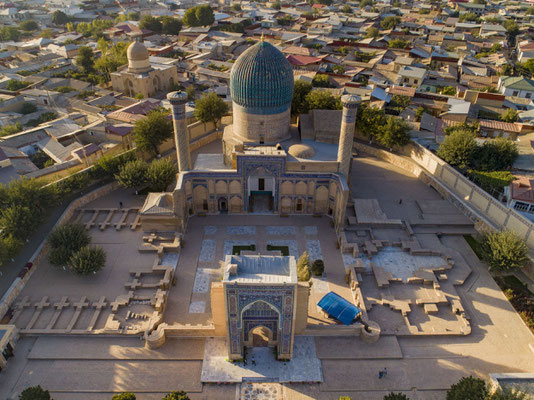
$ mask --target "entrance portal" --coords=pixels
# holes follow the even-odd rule
[[[227,200],[226,198],[220,198],[218,202],[218,208],[219,212],[223,213],[227,213],[228,209]]]
[[[267,328],[262,326],[258,326],[249,332],[249,343],[252,343],[252,347],[267,347],[272,340],[272,331]]]
[[[252,213],[258,213],[273,212],[273,201],[274,201],[273,197],[272,192],[261,192],[252,192],[249,198],[249,211]]]

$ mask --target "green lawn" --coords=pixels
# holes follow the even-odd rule
[[[256,250],[256,246],[254,244],[252,245],[233,246],[232,251],[232,255],[240,255],[241,251],[254,251]]]
[[[289,256],[289,247],[287,246],[279,246],[267,245],[267,250],[270,251],[280,251],[283,257],[284,256]]]
[[[470,235],[464,235],[464,238],[470,246],[479,259],[482,260],[484,259],[484,252],[481,243]]]

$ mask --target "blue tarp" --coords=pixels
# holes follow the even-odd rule
[[[341,322],[346,325],[351,325],[356,317],[361,316],[361,310],[353,304],[343,298],[334,292],[330,292],[323,297],[318,303],[318,306],[322,308],[327,314]]]

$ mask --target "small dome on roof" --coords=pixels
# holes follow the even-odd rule
[[[128,47],[127,52],[127,57],[129,61],[139,61],[146,60],[150,57],[149,56],[148,52],[145,46],[141,43],[137,41],[135,41]]]
[[[289,154],[296,158],[308,159],[312,158],[315,154],[315,150],[311,146],[304,144],[296,144],[289,147],[288,152]]]

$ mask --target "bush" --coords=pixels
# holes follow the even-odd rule
[[[20,394],[19,399],[20,400],[51,400],[51,397],[49,391],[45,390],[40,386],[33,386],[35,387],[30,387],[26,389]]]
[[[87,275],[98,272],[100,270],[105,266],[106,256],[105,252],[102,248],[96,247],[84,246],[77,252],[73,254],[69,261],[69,268],[75,272],[80,275]]]
[[[451,386],[447,393],[446,398],[448,400],[485,400],[489,393],[486,383],[483,379],[475,378],[472,376],[461,378],[459,382]]]
[[[12,79],[13,80],[9,80],[6,85],[6,89],[10,91],[17,91],[22,89],[25,88],[31,84],[31,82],[27,81],[20,81]]]
[[[323,274],[324,270],[324,264],[323,260],[317,259],[319,260],[316,260],[312,263],[311,270],[312,271],[314,275],[319,276]]]
[[[489,400],[528,400],[527,393],[524,393],[516,389],[512,388],[512,389],[508,388],[504,387],[506,388],[499,389],[492,394],[489,398]]]
[[[311,277],[310,270],[310,259],[308,253],[305,251],[300,257],[297,263],[297,271],[298,281],[309,281]]]
[[[188,400],[190,399],[185,391],[173,391],[161,399],[164,400]]]
[[[21,109],[21,113],[25,115],[32,113],[36,111],[37,111],[37,107],[35,104],[27,102],[24,102]]]
[[[437,155],[452,166],[456,166],[462,169],[466,169],[470,166],[473,155],[477,147],[475,140],[475,135],[470,131],[466,129],[457,129],[452,132],[440,145],[437,152]]]
[[[48,237],[48,243],[51,249],[49,255],[49,261],[53,264],[59,266],[64,266],[68,264],[72,256],[82,248],[86,246],[90,243],[90,237],[85,228],[82,224],[63,224],[56,228]]]
[[[120,185],[127,188],[137,188],[146,183],[146,176],[148,168],[148,164],[142,160],[134,160],[128,162],[119,168],[119,173],[115,175],[115,177]]]
[[[506,138],[497,138],[497,139],[484,142],[484,144],[475,148],[469,163],[473,169],[485,171],[494,171],[507,169],[511,167],[519,155],[518,149],[516,143]]]
[[[502,192],[504,187],[507,187],[512,181],[516,179],[509,171],[499,171],[487,172],[483,171],[469,170],[468,173],[469,175],[475,182],[478,185],[484,190],[490,193],[495,192]]]
[[[491,269],[499,271],[507,270],[515,268],[520,268],[524,266],[527,260],[528,248],[524,240],[511,231],[502,231],[498,232],[493,232],[489,233],[484,236],[483,245],[485,256],[485,260],[489,265]]]
[[[383,400],[409,400],[409,398],[405,395],[401,393],[394,393],[392,392],[385,396]]]
[[[112,399],[113,400],[136,400],[136,395],[132,393],[128,392],[123,392],[125,393],[118,394],[113,396]]]

